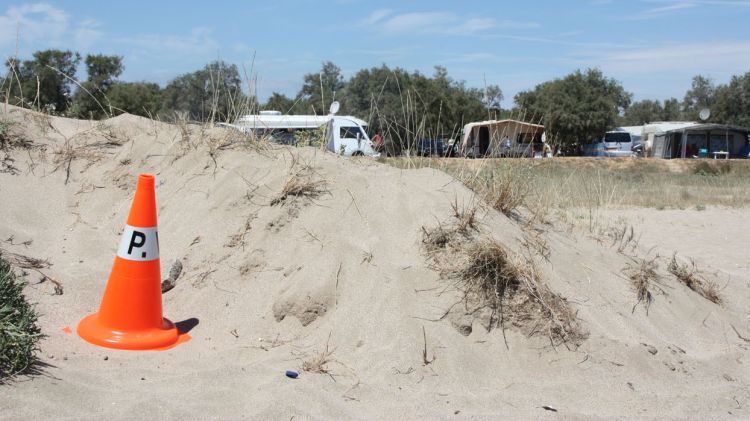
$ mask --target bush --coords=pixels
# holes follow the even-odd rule
[[[42,336],[39,328],[36,324],[37,316],[33,306],[27,301],[23,294],[25,283],[16,276],[10,264],[0,256],[0,381],[7,378],[20,373],[29,368],[35,360],[35,353],[37,349],[37,343]]]

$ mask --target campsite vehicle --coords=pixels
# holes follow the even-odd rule
[[[612,131],[606,132],[603,140],[604,152],[604,156],[617,157],[626,157],[635,156],[634,149],[638,147],[642,142],[641,134],[644,126],[629,126],[627,127],[619,127]]]
[[[460,146],[462,156],[474,158],[483,157],[532,157],[541,154],[544,149],[545,141],[544,126],[515,120],[506,119],[506,120],[494,120],[469,123],[464,126]]]
[[[641,133],[644,126],[628,126],[626,127],[619,127],[614,130],[606,132],[600,142],[584,145],[583,150],[585,156],[610,157],[626,157],[639,156],[639,151],[643,151]]]
[[[365,129],[368,125],[365,121],[352,116],[336,116],[339,108],[338,101],[331,104],[330,115],[325,116],[307,115],[284,115],[278,111],[261,111],[256,115],[244,115],[233,124],[226,125],[247,133],[254,133],[258,135],[270,134],[275,141],[286,144],[297,144],[298,140],[296,134],[300,131],[314,131],[322,128],[327,149],[332,152],[346,156],[366,155],[371,156],[378,156]]]
[[[416,149],[416,154],[419,156],[445,156],[446,152],[444,141],[441,139],[423,139],[418,142]]]

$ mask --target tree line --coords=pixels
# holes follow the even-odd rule
[[[717,85],[704,75],[695,76],[683,99],[632,101],[632,96],[618,81],[607,77],[598,69],[580,70],[516,94],[513,109],[500,109],[503,91],[497,84],[475,89],[450,77],[444,67],[436,66],[432,76],[385,65],[361,70],[346,80],[338,66],[331,62],[323,62],[320,71],[304,75],[302,87],[293,98],[274,91],[263,104],[243,90],[243,80],[236,66],[220,60],[209,63],[201,69],[175,77],[163,87],[151,82],[126,82],[118,80],[124,69],[123,56],[89,55],[82,59],[78,52],[55,50],[36,51],[31,59],[20,61],[13,57],[5,63],[6,73],[2,81],[0,99],[6,102],[65,116],[93,119],[101,119],[124,112],[167,121],[179,118],[197,121],[232,121],[241,115],[271,108],[289,114],[327,114],[330,103],[335,100],[341,104],[339,113],[355,115],[368,121],[373,129],[382,131],[397,144],[405,145],[424,137],[457,137],[464,124],[473,121],[511,117],[544,124],[551,138],[563,148],[572,151],[616,126],[639,125],[653,121],[696,120],[701,109],[710,108],[712,112],[711,122],[750,126],[750,72],[732,77],[728,84]],[[87,77],[82,81],[76,78],[82,60]]]

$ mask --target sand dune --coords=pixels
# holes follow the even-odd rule
[[[746,250],[750,235],[744,210],[713,209],[652,216],[653,210],[620,210],[611,217],[626,217],[646,234],[633,252],[622,252],[581,230],[555,223],[530,228],[480,205],[477,237],[497,241],[513,252],[522,250],[525,237],[538,234],[549,247],[549,259],[538,258],[539,273],[551,290],[567,299],[588,337],[577,346],[552,346],[545,335],[528,336],[515,326],[487,331],[484,319],[464,314],[461,305],[436,322],[462,296],[430,263],[422,243],[423,228],[450,222],[452,201],[466,207],[478,201],[472,192],[449,176],[433,169],[401,170],[367,159],[344,159],[318,149],[244,145],[234,132],[194,125],[179,127],[124,114],[101,123],[49,117],[11,107],[1,115],[32,145],[7,151],[11,169],[0,174],[0,242],[1,249],[49,260],[48,275],[62,283],[65,293],[54,296],[54,286],[31,272],[27,292],[41,314],[40,323],[47,338],[40,343],[41,374],[21,377],[0,387],[0,419],[127,419],[142,418],[221,419],[438,418],[475,419],[564,417],[571,418],[747,418],[750,414],[750,345],[731,328],[750,338],[750,278]],[[130,204],[137,175],[143,171],[156,175],[162,272],[165,279],[174,258],[185,265],[176,287],[163,296],[165,317],[190,326],[191,341],[163,352],[126,352],[95,347],[75,336],[77,321],[97,309]],[[715,305],[676,281],[667,271],[665,258],[676,252],[696,259],[720,281],[723,304]],[[651,306],[636,305],[636,295],[623,269],[658,246],[658,275]],[[318,195],[275,200],[292,176],[318,183]],[[294,381],[283,375],[326,350],[331,351],[326,373],[303,373]],[[736,234],[699,221],[734,217]]]

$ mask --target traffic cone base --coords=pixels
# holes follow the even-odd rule
[[[162,321],[161,326],[135,331],[118,331],[102,324],[97,314],[93,314],[82,319],[78,326],[77,331],[78,335],[89,343],[100,346],[110,348],[128,350],[150,350],[162,348],[166,348],[177,343],[179,335],[179,331],[172,322],[165,318]]]

